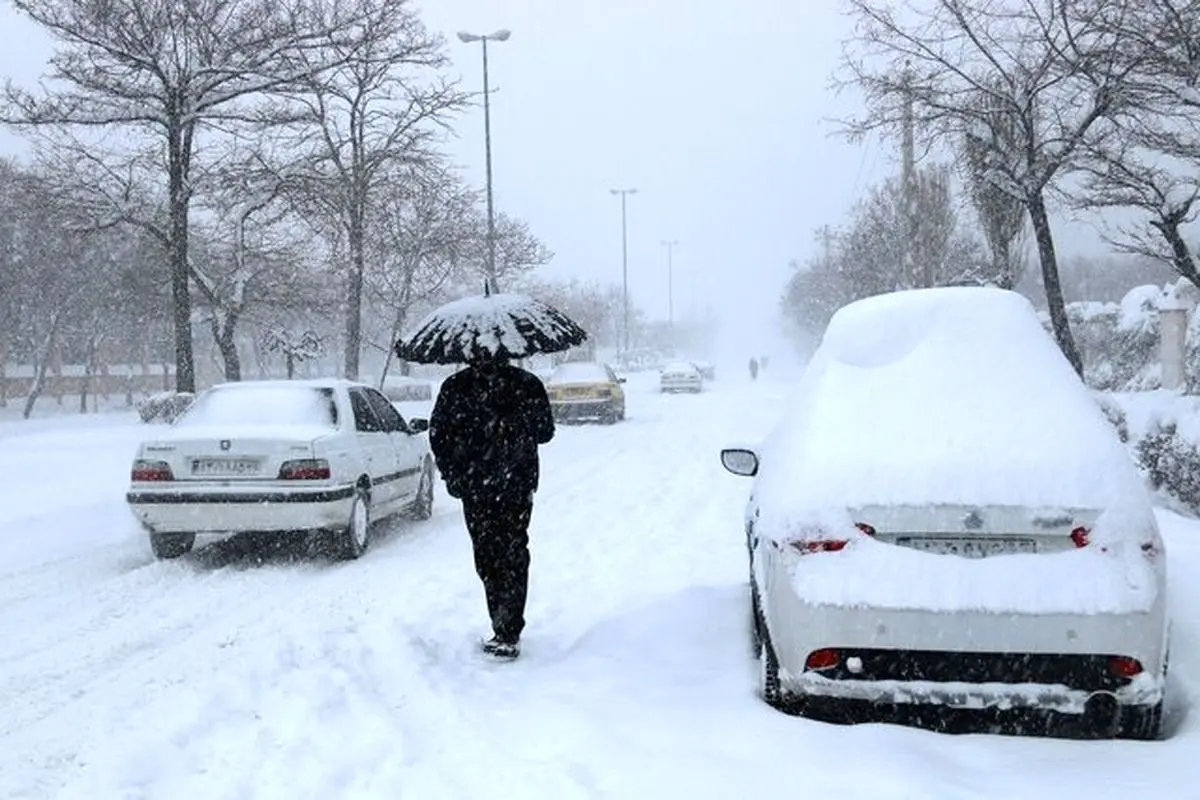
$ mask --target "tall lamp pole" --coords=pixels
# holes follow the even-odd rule
[[[623,351],[627,358],[630,349],[629,330],[628,264],[627,243],[627,196],[638,193],[636,188],[627,188],[625,189],[610,189],[611,194],[621,196],[622,244],[623,301]]]
[[[668,292],[668,317],[669,327],[673,334],[674,327],[673,304],[673,251],[680,243],[676,240],[668,240],[661,243],[667,251]]]
[[[493,291],[499,291],[496,272],[496,244],[493,197],[492,164],[490,134],[490,105],[489,98],[490,92],[488,66],[488,41],[502,42],[510,38],[511,32],[505,28],[483,36],[461,31],[456,36],[465,43],[481,42],[482,53],[485,141],[487,223],[487,276]]]

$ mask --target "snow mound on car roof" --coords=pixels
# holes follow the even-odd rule
[[[1031,304],[1018,294],[1000,289],[965,287],[908,291],[866,299],[844,307],[833,317],[788,410],[764,448],[759,491],[763,510],[777,513],[876,504],[952,503],[1107,508],[1116,503],[1150,512],[1143,487],[1131,461],[1099,407],[1041,325]]]

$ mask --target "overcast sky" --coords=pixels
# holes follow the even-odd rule
[[[446,35],[455,70],[470,91],[482,88],[479,44],[460,44],[454,32],[511,29],[511,40],[490,45],[494,185],[497,208],[526,220],[557,256],[544,276],[591,278],[621,284],[621,201],[609,189],[638,188],[628,207],[629,287],[632,301],[657,319],[668,317],[666,239],[676,239],[674,299],[677,319],[708,304],[724,319],[726,331],[743,330],[747,349],[757,337],[771,338],[780,293],[789,274],[788,261],[809,254],[815,226],[840,223],[854,198],[897,167],[891,146],[848,144],[834,136],[827,118],[853,110],[854,96],[833,97],[827,89],[847,26],[835,0],[749,0],[717,4],[708,0],[610,0],[600,3],[541,0],[431,0],[421,4],[427,26]],[[0,73],[27,83],[37,79],[50,48],[47,38],[0,4]],[[450,155],[483,184],[483,120],[481,108],[462,117]],[[20,144],[9,134],[0,132],[0,152],[19,152]]]

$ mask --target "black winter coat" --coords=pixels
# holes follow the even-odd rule
[[[430,419],[430,444],[436,463],[451,496],[458,498],[527,498],[537,489],[539,480],[538,446],[551,440],[554,434],[554,420],[546,391],[540,379],[528,371],[505,363],[488,368],[471,366],[447,378],[441,388]]]

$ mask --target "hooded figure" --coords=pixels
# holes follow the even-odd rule
[[[539,445],[549,442],[555,433],[551,406],[541,380],[532,373],[500,360],[479,360],[446,379],[439,392],[431,417],[429,433],[431,450],[450,495],[462,501],[466,525],[472,540],[476,570],[483,584],[494,636],[482,645],[487,653],[513,659],[519,654],[519,638],[524,627],[529,565],[528,532],[534,495],[539,483]]]

